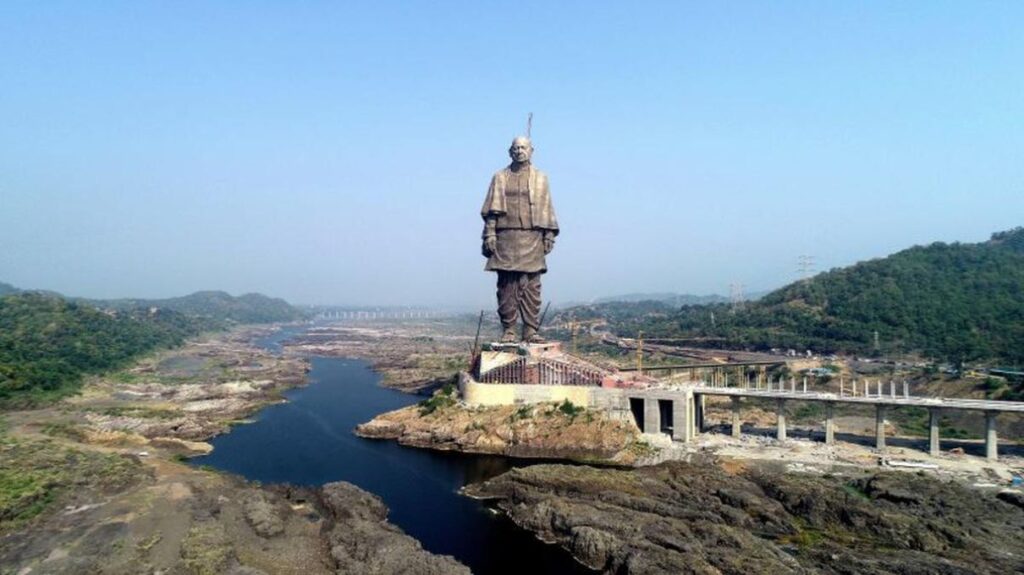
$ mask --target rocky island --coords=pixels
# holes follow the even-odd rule
[[[367,438],[396,440],[403,445],[449,451],[492,454],[526,458],[546,458],[603,463],[633,465],[652,453],[653,448],[642,439],[635,426],[623,421],[609,418],[601,412],[578,407],[569,403],[514,406],[470,407],[458,404],[453,391],[441,391],[421,404],[385,413],[357,427],[356,434]]]

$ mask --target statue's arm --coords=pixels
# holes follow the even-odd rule
[[[556,231],[548,230],[543,230],[543,237],[544,253],[549,254],[553,249],[555,242]]]
[[[482,252],[485,257],[490,257],[496,250],[497,243],[496,236],[496,223],[497,217],[493,215],[490,215],[484,218],[484,228],[482,234],[482,238],[483,242],[482,247]]]
[[[544,203],[544,208],[543,212],[546,217],[545,225],[550,227],[544,227],[542,236],[545,255],[549,253],[553,250],[556,236],[559,234],[557,219],[551,200],[549,181],[545,173],[540,183],[543,191],[542,195]]]

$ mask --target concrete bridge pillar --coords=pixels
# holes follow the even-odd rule
[[[693,437],[692,431],[693,427],[693,415],[690,409],[691,402],[690,398],[672,400],[673,418],[673,429],[672,434],[674,440],[689,443]]]
[[[986,459],[995,462],[998,458],[996,419],[998,412],[992,411],[985,412],[986,422],[985,448],[986,454]]]
[[[693,412],[694,416],[694,437],[695,437],[704,431],[705,398],[705,394],[694,394],[694,408]]]
[[[660,411],[657,399],[649,398],[644,398],[644,432],[654,434],[660,433],[661,428]]]
[[[831,445],[834,443],[834,403],[830,402],[826,402],[825,407],[825,445]]]
[[[787,437],[785,407],[785,400],[779,399],[776,406],[777,422],[777,440],[781,442],[786,441]]]
[[[738,396],[731,396],[732,410],[732,437],[737,438],[741,437],[741,398]]]
[[[885,448],[885,432],[886,410],[886,406],[882,405],[876,405],[876,449],[881,450]]]
[[[939,427],[941,411],[937,408],[929,408],[929,454],[932,456],[938,456],[940,453],[940,431]]]

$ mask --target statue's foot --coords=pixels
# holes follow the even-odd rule
[[[523,342],[530,343],[544,343],[547,341],[535,331],[531,330],[526,330],[523,335]]]
[[[517,337],[514,328],[510,328],[505,330],[501,338],[501,343],[517,343]]]

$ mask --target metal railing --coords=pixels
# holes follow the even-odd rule
[[[568,362],[547,358],[531,362],[527,358],[523,357],[481,373],[478,380],[483,383],[552,385],[601,386],[605,374],[600,370],[588,368]]]

